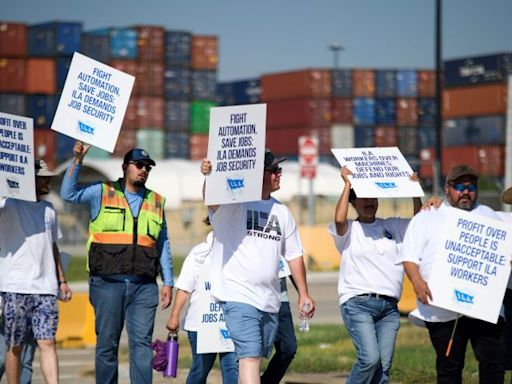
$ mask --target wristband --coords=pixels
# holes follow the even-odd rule
[[[67,284],[67,281],[63,280],[64,281],[58,281],[59,288],[62,284]]]

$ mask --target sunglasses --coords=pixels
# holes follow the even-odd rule
[[[133,164],[139,170],[145,168],[146,171],[149,172],[151,171],[152,167],[151,165],[143,162],[130,162],[127,164]]]
[[[478,187],[476,185],[472,184],[465,184],[460,183],[456,184],[453,184],[450,186],[458,192],[463,192],[464,190],[468,190],[468,192],[473,192],[477,191]]]
[[[282,172],[282,168],[277,166],[275,167],[274,167],[270,169],[265,169],[266,172],[270,172],[276,175],[281,174]]]

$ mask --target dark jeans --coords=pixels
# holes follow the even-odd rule
[[[505,325],[506,349],[505,370],[512,370],[512,290],[507,288],[505,295],[503,303],[505,308],[505,316],[506,320]]]
[[[267,367],[267,368],[261,377],[261,384],[278,384],[284,376],[295,355],[297,349],[297,345],[289,302],[282,302],[280,307],[279,316],[279,321],[277,333],[274,342],[275,352]]]
[[[461,317],[458,322],[453,342],[449,356],[445,356],[448,344],[454,325],[456,321],[442,322],[425,322],[430,334],[430,338],[436,352],[437,384],[457,384],[462,383],[462,374],[467,344],[470,340],[476,359],[479,363],[479,382],[485,384],[503,383],[504,379],[505,347],[505,330],[503,318],[499,319],[498,324],[494,324],[480,320],[465,317]]]

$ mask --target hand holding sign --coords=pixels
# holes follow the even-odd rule
[[[76,160],[80,165],[82,163],[83,159],[89,150],[91,146],[90,144],[85,144],[85,145],[80,141],[76,141],[74,146],[73,149],[73,153]]]

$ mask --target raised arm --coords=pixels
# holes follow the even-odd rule
[[[348,224],[347,217],[348,211],[349,197],[351,185],[348,175],[350,175],[353,173],[344,165],[340,170],[341,176],[344,182],[344,187],[336,206],[335,212],[335,216],[334,220],[337,234],[341,236],[347,232],[348,228]]]
[[[413,197],[413,215],[415,215],[421,210],[422,206],[422,202],[420,197]],[[419,184],[420,180],[416,172],[415,172],[410,176],[411,181],[418,182]]]
[[[212,169],[212,165],[210,160],[206,158],[205,157],[202,161],[201,166],[201,173],[206,177],[211,174]],[[207,207],[214,212],[219,208],[219,205],[211,205]],[[203,197],[203,201],[205,198],[206,178],[203,184],[203,191],[202,189]]]

